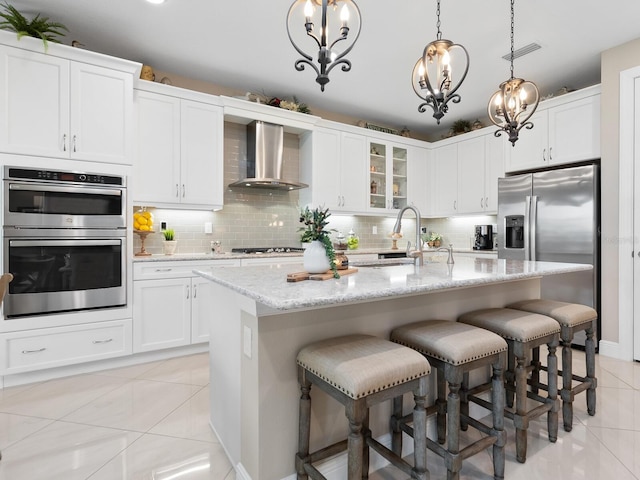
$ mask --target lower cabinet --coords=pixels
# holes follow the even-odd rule
[[[39,329],[7,333],[0,336],[2,349],[5,353],[2,357],[0,368],[0,373],[4,375],[20,373],[128,355],[132,354],[131,331],[131,318],[87,324]]]
[[[139,262],[134,264],[133,277],[133,352],[136,353],[183,346],[191,344],[208,342],[208,325],[215,310],[215,304],[212,293],[212,285],[210,281],[193,274],[193,270],[201,270],[205,271],[226,266],[240,266],[240,260],[202,261]]]

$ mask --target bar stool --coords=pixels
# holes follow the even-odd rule
[[[499,336],[487,330],[445,320],[427,320],[396,328],[391,333],[391,341],[414,349],[421,353],[437,371],[438,397],[434,406],[427,409],[427,415],[437,413],[438,443],[427,438],[427,447],[444,459],[448,480],[459,479],[463,460],[493,445],[493,458],[494,478],[499,479],[504,478],[504,447],[506,440],[504,429],[504,390],[503,373],[505,366],[507,343]],[[488,365],[492,367],[493,428],[488,426],[468,416],[468,408],[461,408],[459,391],[464,377],[471,371]],[[406,424],[412,421],[412,415],[402,416],[402,397],[394,399],[394,411],[392,419],[393,434],[392,447],[397,454],[402,451],[402,431],[413,436],[415,432]],[[487,435],[460,451],[460,438],[459,431],[461,419]],[[438,444],[443,444],[448,436],[447,449]],[[449,394],[447,398],[447,383],[449,388]]]
[[[437,403],[427,410],[427,414],[437,413],[437,443],[427,438],[427,447],[444,459],[449,480],[459,479],[463,460],[493,445],[494,479],[504,479],[505,458],[504,447],[507,439],[504,430],[504,390],[503,373],[506,361],[507,343],[498,335],[486,330],[456,322],[443,320],[429,320],[410,324],[394,329],[391,334],[391,340],[420,352],[437,371]],[[473,370],[491,365],[493,371],[489,386],[492,390],[492,402],[493,426],[490,427],[468,416],[468,403],[461,409],[460,391],[464,376]],[[414,415],[402,416],[402,397],[394,399],[392,450],[398,454],[402,451],[402,431],[414,437],[418,434],[407,425]],[[460,451],[459,429],[462,420],[465,425],[470,425],[487,435]],[[440,444],[445,444],[445,437],[448,441],[445,449]]]
[[[573,419],[573,402],[576,395],[586,390],[588,415],[594,416],[596,411],[596,394],[597,380],[595,376],[595,345],[594,336],[597,313],[593,308],[584,305],[543,299],[521,300],[506,307],[531,312],[551,317],[561,325],[560,338],[562,345],[562,371],[562,387],[560,391],[560,395],[563,402],[563,422],[565,431],[571,431]],[[586,377],[574,375],[572,368],[572,352],[571,345],[575,333],[583,330],[586,332],[585,351]],[[548,370],[539,364],[539,352],[534,352],[534,365],[539,366],[539,370],[534,375],[538,374],[540,370]],[[575,386],[571,386],[574,380],[580,382]]]
[[[530,420],[547,413],[548,437],[551,442],[557,442],[559,401],[557,397],[557,363],[556,350],[559,340],[560,327],[556,321],[546,316],[507,308],[488,308],[465,313],[458,318],[459,322],[472,325],[492,331],[504,338],[508,345],[508,369],[506,374],[507,394],[507,405],[512,406],[515,393],[515,410],[505,409],[505,416],[513,420],[516,430],[516,458],[521,463],[526,462],[527,444],[527,431]],[[532,391],[527,391],[527,376],[531,369],[527,365],[527,358],[533,349],[544,344],[548,346],[548,372],[549,386],[546,398]],[[489,403],[474,395],[470,395],[468,400],[486,407]],[[539,405],[527,411],[527,398],[535,400]]]
[[[432,368],[423,356],[411,349],[380,338],[366,335],[351,335],[320,341],[309,345],[300,350],[297,357],[299,383],[301,390],[299,418],[299,450],[295,459],[298,480],[304,480],[310,477],[315,480],[326,480],[323,476],[312,464],[346,450],[348,454],[348,480],[368,479],[369,446],[413,479],[427,480],[430,476],[426,466],[426,412],[427,376]],[[391,399],[408,392],[413,392],[415,405],[414,412],[414,428],[416,432],[413,467],[399,456],[372,438],[368,423],[369,406]],[[342,404],[349,422],[349,438],[311,453],[309,452],[311,407],[310,390],[312,383]]]

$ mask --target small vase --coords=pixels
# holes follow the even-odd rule
[[[164,241],[163,244],[163,250],[165,255],[173,255],[176,249],[177,245],[177,240],[173,240],[171,241]]]
[[[313,240],[305,250],[303,254],[303,263],[305,271],[312,274],[317,273],[326,273],[330,268],[329,258],[327,257],[324,244],[317,240]]]

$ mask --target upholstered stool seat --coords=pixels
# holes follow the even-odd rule
[[[505,416],[513,420],[516,428],[516,456],[518,461],[522,463],[526,462],[527,442],[527,431],[530,420],[547,413],[548,438],[552,442],[557,441],[559,402],[557,398],[557,363],[556,350],[559,341],[560,325],[550,317],[508,308],[490,308],[465,313],[458,318],[459,322],[487,329],[503,337],[508,345],[508,370],[506,375],[507,385],[507,404],[511,406],[515,393],[515,410],[505,409]],[[548,370],[549,386],[546,399],[535,392],[527,392],[527,376],[529,371],[527,360],[533,349],[545,343],[548,348]],[[487,402],[471,394],[468,400],[486,406]],[[539,405],[527,411],[527,398],[535,400]]]
[[[394,329],[391,334],[391,340],[422,353],[433,367],[437,369],[437,399],[435,407],[426,411],[429,415],[434,409],[437,416],[438,443],[427,438],[427,446],[445,460],[449,480],[457,479],[464,459],[484,450],[493,444],[494,478],[499,479],[504,478],[505,457],[504,448],[506,437],[504,430],[504,394],[503,371],[506,363],[507,343],[498,335],[486,330],[451,321],[439,320],[428,320],[410,324]],[[468,416],[468,408],[461,408],[460,390],[464,377],[469,371],[491,365],[493,371],[492,381],[493,423],[491,427]],[[418,434],[407,425],[412,419],[412,415],[402,416],[402,397],[394,401],[392,449],[399,455],[402,449],[402,431],[414,436]],[[465,425],[470,425],[487,435],[460,451],[459,428],[462,414]],[[448,439],[446,449],[439,445],[444,443]]]
[[[587,407],[589,415],[595,415],[596,407],[596,394],[597,380],[595,376],[595,343],[594,336],[597,313],[593,308],[584,305],[543,299],[531,299],[517,302],[507,306],[510,308],[532,312],[548,316],[556,320],[561,327],[560,336],[562,347],[562,371],[562,386],[560,393],[563,403],[563,422],[565,431],[571,431],[573,420],[573,403],[575,395],[586,390],[587,394]],[[585,346],[586,378],[573,374],[571,346],[575,333],[584,330],[586,334]],[[533,363],[539,369],[546,370],[539,363],[539,352],[534,351]],[[579,382],[573,387],[573,381]],[[539,377],[535,379],[539,382]]]
[[[297,479],[326,479],[312,464],[347,449],[348,455],[348,480],[360,480],[368,477],[370,447],[413,479],[428,480],[428,471],[426,465],[426,408],[427,380],[431,367],[423,356],[411,349],[380,338],[366,335],[350,335],[317,342],[302,348],[297,356],[298,374],[301,391],[299,421],[299,450],[296,456]],[[413,392],[415,405],[414,414],[414,427],[419,434],[414,442],[414,462],[413,466],[372,438],[368,423],[369,406],[391,399],[408,392]],[[348,439],[331,445],[312,453],[309,452],[311,411],[311,383],[344,405],[349,424]]]

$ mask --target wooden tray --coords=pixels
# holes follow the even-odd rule
[[[287,274],[287,282],[296,282],[306,280],[318,280],[322,281],[332,279],[333,277],[333,271],[329,271],[321,274],[310,274],[306,272],[298,272]],[[341,277],[347,275],[358,272],[358,268],[346,268],[348,269],[338,270],[338,272]]]

